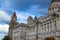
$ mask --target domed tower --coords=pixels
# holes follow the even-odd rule
[[[17,20],[16,12],[13,12],[13,16],[11,18],[10,27],[12,27],[16,24]]]
[[[12,40],[12,29],[14,26],[15,24],[16,26],[17,21],[16,23],[17,19],[16,12],[13,12],[13,17],[12,15],[11,20],[9,24],[9,35],[8,33],[10,40]]]
[[[60,0],[52,0],[51,3],[56,2],[60,2]]]
[[[56,14],[59,14],[60,10],[60,0],[52,0],[51,3],[50,8],[49,6],[48,11],[49,15],[54,14],[52,13]]]
[[[30,25],[34,24],[33,23],[33,19],[30,15],[27,20],[27,24]]]
[[[14,12],[12,17],[11,18],[11,23],[15,23],[17,20],[16,12]]]
[[[57,36],[60,36],[60,31],[59,33],[60,27],[60,0],[52,0],[51,3],[50,7],[48,8],[48,12],[51,18],[52,16],[53,20],[52,21],[54,26],[52,27],[55,27],[55,30],[59,30],[57,31],[56,32],[56,36],[55,34],[56,40],[60,40],[60,37]],[[56,25],[54,25],[54,24],[55,24]]]

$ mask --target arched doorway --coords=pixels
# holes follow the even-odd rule
[[[53,37],[47,37],[43,40],[57,40]]]

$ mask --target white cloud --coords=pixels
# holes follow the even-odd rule
[[[9,1],[5,1],[4,6],[9,7],[11,6],[11,3]]]
[[[9,25],[7,24],[0,24],[0,31],[3,32],[8,32]]]
[[[8,1],[4,1],[1,5],[3,7],[0,7],[5,9],[6,8],[11,8],[11,4],[12,5],[10,1],[6,0]]]
[[[40,13],[43,12],[47,12],[47,8],[43,8],[41,9],[36,9],[35,11]]]
[[[0,21],[9,21],[10,19],[10,15],[6,12],[2,10],[0,10]]]
[[[25,23],[27,22],[27,18],[30,16],[34,17],[36,15],[31,14],[27,12],[24,12],[16,11],[17,17],[19,22],[22,23],[20,22]]]
[[[31,14],[27,12],[19,12],[17,11],[16,13],[18,18],[22,19],[26,19],[30,16],[34,17],[36,15]]]
[[[30,10],[38,13],[45,12],[47,12],[48,9],[46,8],[42,8],[38,5],[34,5],[30,7]]]

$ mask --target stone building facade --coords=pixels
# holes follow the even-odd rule
[[[48,9],[48,15],[45,16],[47,17],[40,16],[42,17],[37,18],[37,16],[34,17],[34,19],[30,16],[28,17],[27,22],[26,24],[22,23],[19,24],[17,21],[17,17],[15,12],[14,11],[12,18],[11,16],[11,21],[9,25],[9,38],[12,40],[43,40],[47,37],[53,37],[57,40],[60,40],[60,0],[52,0],[50,5]]]

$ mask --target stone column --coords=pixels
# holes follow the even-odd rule
[[[52,31],[51,31],[53,34],[54,37],[54,28],[55,30],[54,21],[54,17],[52,20]]]
[[[9,34],[9,39],[12,40],[12,28],[9,28],[9,33],[8,36]]]

